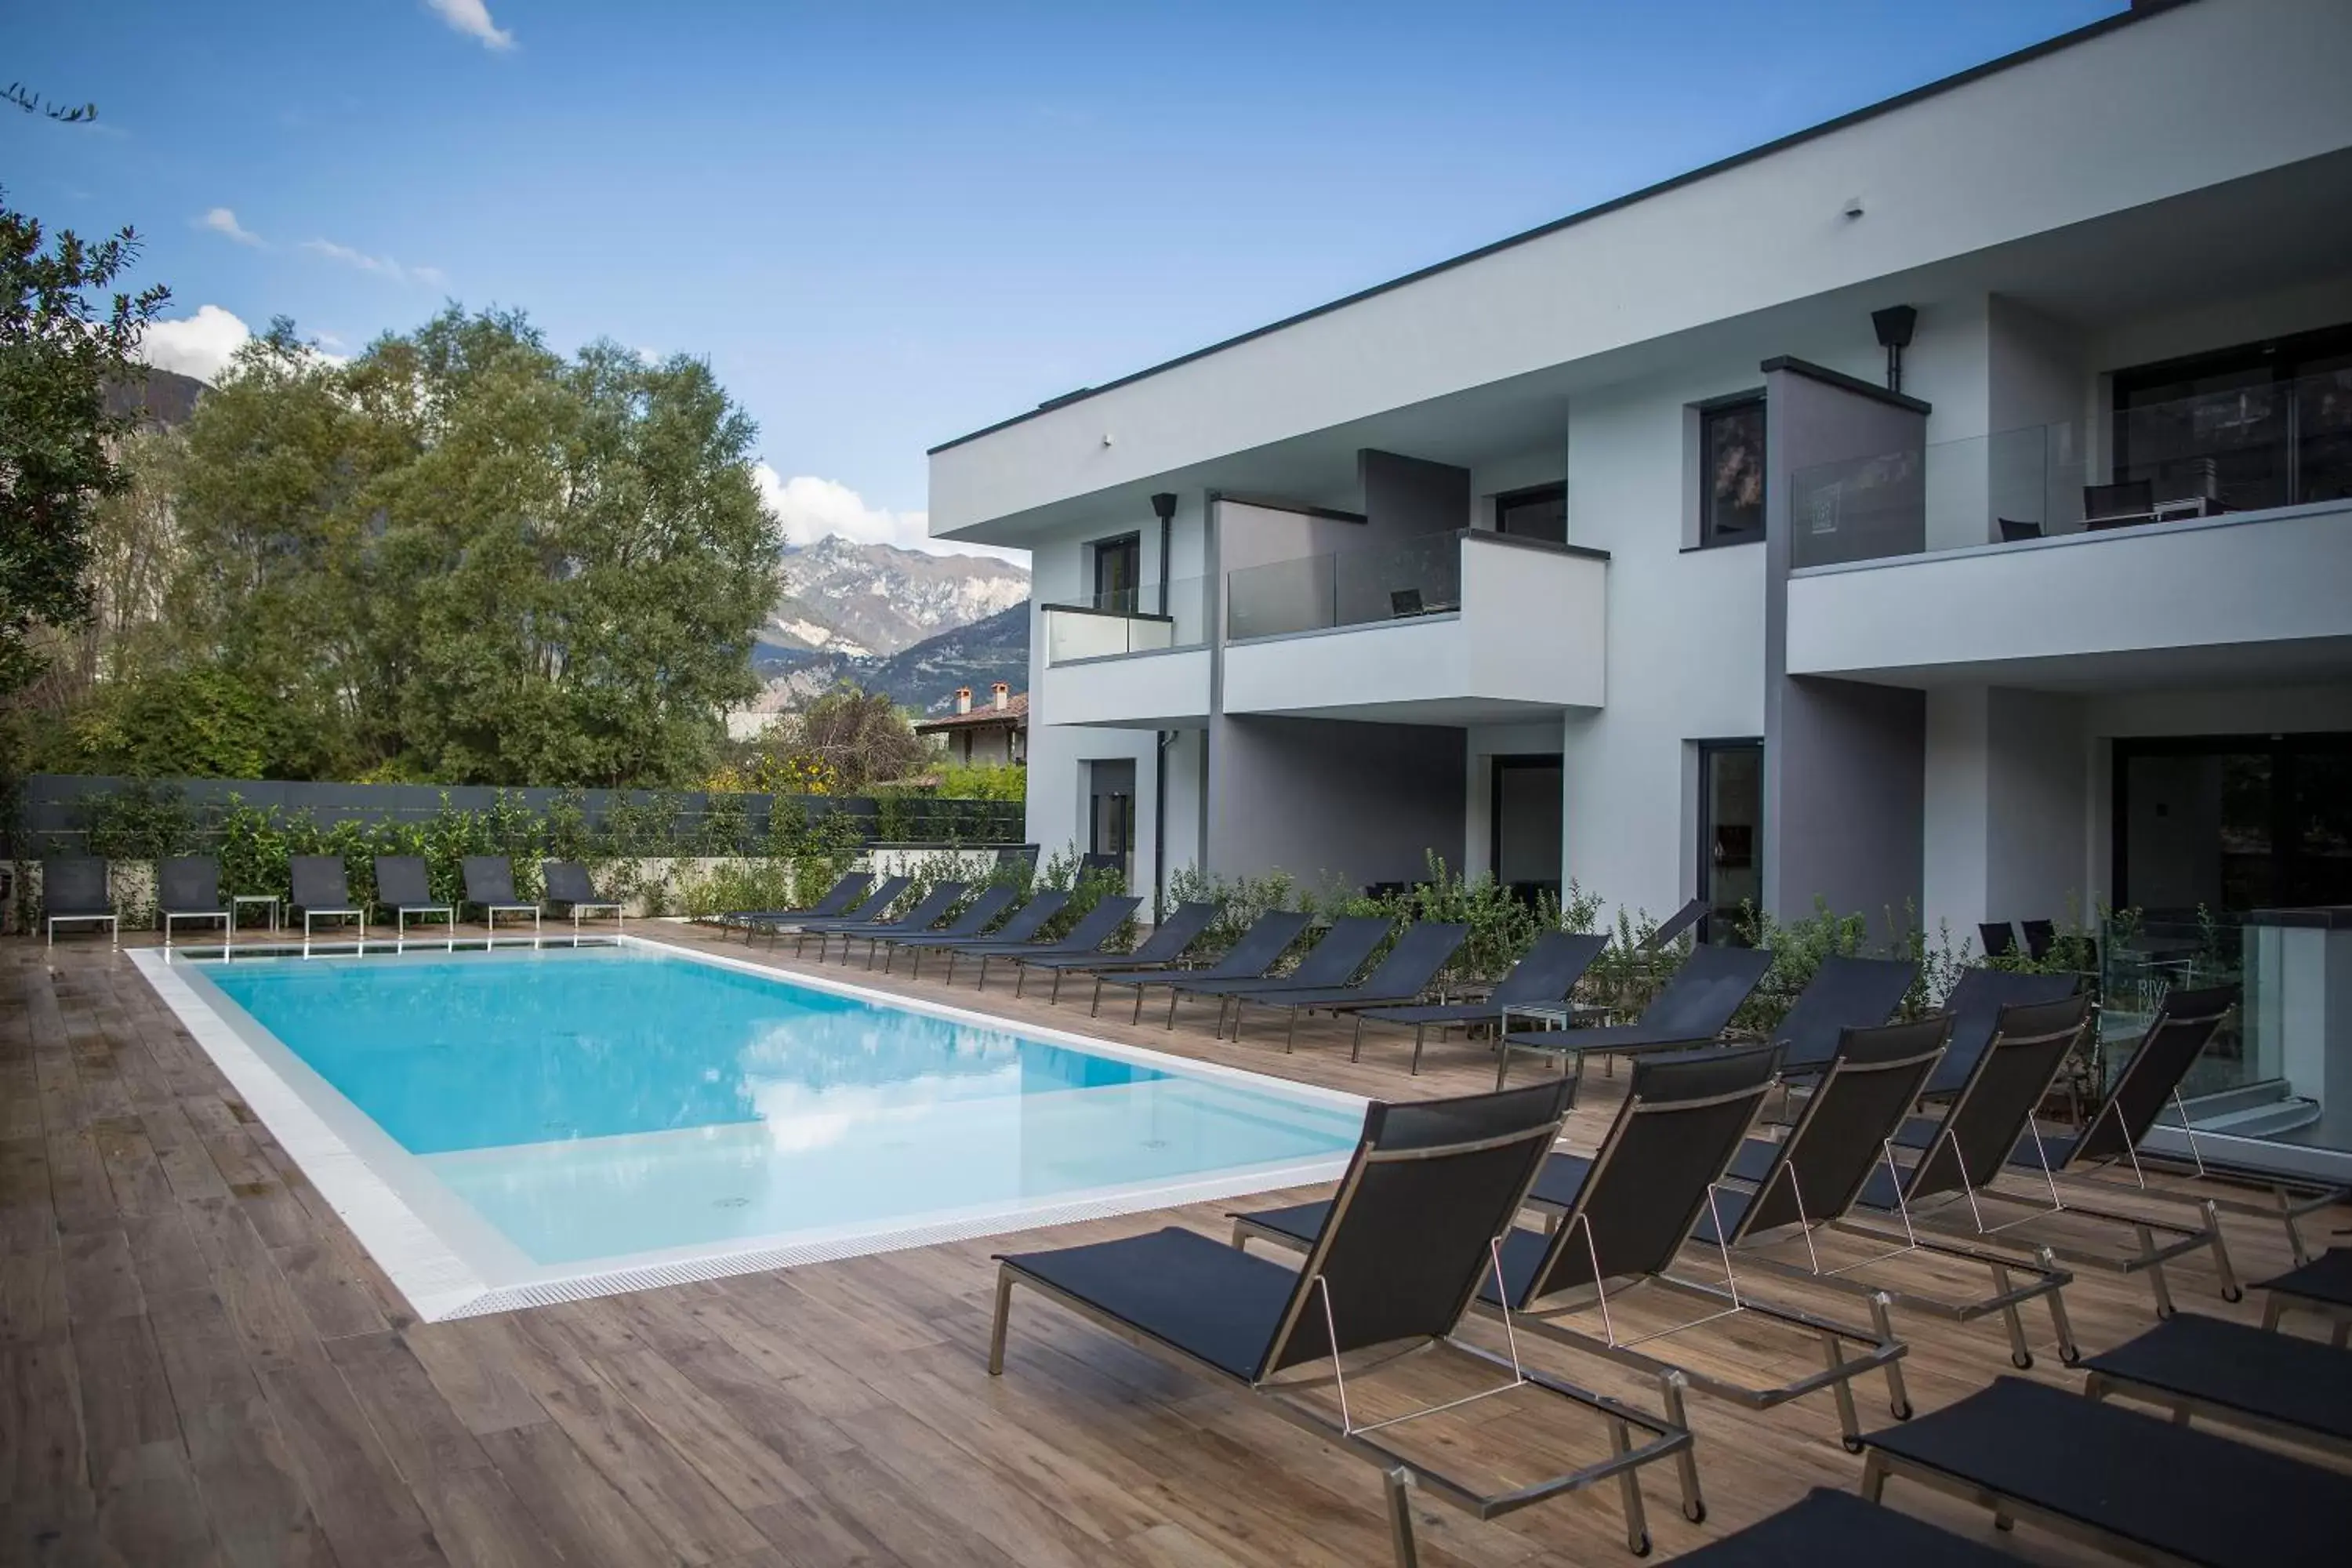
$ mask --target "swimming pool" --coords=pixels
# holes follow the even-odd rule
[[[447,1317],[1329,1179],[1339,1172],[1362,1122],[1357,1098],[699,954],[632,938],[593,948],[194,961],[142,952],[141,968],[424,1317]]]

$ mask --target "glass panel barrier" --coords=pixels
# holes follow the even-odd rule
[[[2090,424],[2063,422],[1873,454],[1799,470],[1791,475],[1792,565],[1801,568],[2339,499],[2352,495],[2352,368],[2131,408]]]
[[[1160,584],[1149,584],[1076,602],[1050,604],[1041,607],[1048,666],[1080,659],[1201,647],[1205,641],[1207,578],[1198,576],[1169,581],[1163,596]]]
[[[1423,535],[1393,546],[1321,554],[1235,570],[1227,578],[1227,637],[1236,640],[1375,623],[1455,610],[1460,608],[1462,529]]]
[[[2109,1087],[2148,1026],[2165,995],[2171,990],[2247,984],[2245,929],[2231,918],[2163,921],[2131,915],[2109,918],[2100,950],[2098,1037],[2102,1082]],[[2252,1025],[2260,1010],[2242,1005],[2221,1026],[2192,1068],[2181,1092],[2189,1100],[2280,1077],[2277,1042]]]

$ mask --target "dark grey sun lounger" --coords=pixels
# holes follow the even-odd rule
[[[1105,897],[1080,917],[1065,935],[1052,941],[1005,948],[983,946],[957,950],[961,955],[980,958],[979,988],[984,990],[990,963],[1002,958],[1022,965],[1032,956],[1076,955],[1097,952],[1113,940],[1133,917],[1142,901],[1139,896],[1119,895]],[[1020,994],[1027,970],[1016,966],[1016,996]]]
[[[1650,1551],[1638,1468],[1688,1454],[1691,1438],[1683,1426],[1542,1373],[1456,1336],[1459,1324],[1492,1267],[1494,1241],[1508,1231],[1530,1176],[1559,1130],[1566,1087],[1549,1083],[1502,1094],[1367,1108],[1362,1137],[1297,1269],[1175,1227],[1101,1243],[1001,1257],[989,1373],[1003,1373],[1013,1288],[1029,1288],[1144,1350],[1263,1398],[1272,1411],[1379,1467],[1386,1475],[1390,1520],[1399,1564],[1414,1563],[1412,1489],[1488,1520],[1551,1497],[1616,1479],[1621,1485],[1628,1544],[1637,1554]],[[1548,1395],[1601,1418],[1612,1436],[1608,1454],[1575,1469],[1488,1493],[1390,1445],[1390,1428],[1499,1394],[1539,1400]],[[1466,1394],[1375,1422],[1332,1416],[1329,1392],[1336,1384],[1343,1414],[1349,1384],[1379,1386],[1381,1364],[1403,1356],[1423,1369],[1452,1363],[1473,1375]]]
[[[2282,1221],[2298,1258],[2306,1257],[2295,1220],[2341,1199],[2342,1190],[2271,1181],[2273,1203],[2231,1194],[2221,1184],[2176,1188],[2148,1184],[2136,1147],[2168,1104],[2179,1107],[2179,1086],[2237,1000],[2236,987],[2170,991],[2100,1106],[2079,1131],[2031,1123],[2003,1167],[1979,1182],[1977,1198],[2091,1221],[2127,1233],[2135,1249],[2126,1254],[2053,1241],[2051,1250],[2066,1262],[2124,1275],[2146,1273],[2159,1318],[2174,1310],[2164,1265],[2189,1252],[2210,1250],[2224,1300],[2242,1297],[2220,1221],[2221,1210]],[[2075,1200],[2084,1183],[2189,1212],[2176,1221]],[[1923,1117],[1906,1123],[1897,1140],[1907,1147],[1923,1147],[1935,1124]]]
[[[2315,1314],[2332,1321],[2332,1343],[2341,1348],[2352,1340],[2352,1247],[2334,1247],[2320,1256],[2256,1287],[2269,1292],[2263,1325],[2274,1331],[2288,1311]]]
[[[926,952],[945,949],[949,957],[948,984],[952,984],[958,955],[990,949],[1026,946],[1034,942],[1044,927],[1059,915],[1073,895],[1066,889],[1049,889],[1037,894],[1007,919],[992,935],[960,937],[942,932],[903,937],[894,940],[894,946],[908,950],[915,955],[916,970],[919,974],[921,957]]]
[[[873,879],[866,873],[854,871],[845,875],[814,904],[802,909],[729,911],[714,917],[722,927],[739,922],[745,927],[747,946],[752,931],[760,926],[801,920],[832,918],[848,911],[855,903],[865,898]]]
[[[1732,1534],[1676,1556],[1677,1568],[2020,1568],[2020,1558],[1853,1494],[1817,1488],[1798,1503]]]
[[[2352,1519],[2352,1475],[2024,1380],[2004,1375],[1979,1393],[1911,1423],[1871,1435],[1861,1493],[1875,1502],[1892,1477],[1915,1480],[1991,1509],[1997,1524],[2022,1518],[2108,1546],[2141,1561],[2186,1563],[2204,1568],[2335,1568],[2345,1561],[2345,1521]]]
[[[551,859],[542,862],[542,879],[545,897],[551,904],[561,905],[572,920],[577,935],[584,916],[593,910],[610,911],[617,929],[625,923],[625,905],[597,891],[583,863]]]
[[[1171,1028],[1175,999],[1213,997],[1218,1000],[1218,1033],[1222,1035],[1228,998],[1239,991],[1263,992],[1274,989],[1323,990],[1346,984],[1394,927],[1388,918],[1376,916],[1349,916],[1334,921],[1287,976],[1271,980],[1264,975],[1223,978],[1208,972],[1167,977],[1171,990]]]
[[[1693,929],[1708,912],[1707,901],[1702,899],[1693,899],[1653,931],[1651,934],[1637,943],[1635,951],[1643,953],[1656,953],[1664,951],[1685,932]]]
[[[511,860],[502,856],[468,856],[460,860],[464,884],[464,895],[461,906],[481,909],[488,931],[495,935],[497,916],[502,912],[530,914],[535,936],[540,929],[542,910],[538,903],[522,900],[515,889]]]
[[[1681,1394],[1685,1384],[1751,1410],[1767,1410],[1825,1388],[1832,1394],[1849,1450],[1860,1452],[1860,1431],[1849,1384],[1853,1378],[1881,1368],[1888,1373],[1894,1408],[1907,1409],[1895,1367],[1905,1350],[1880,1315],[1876,1328],[1850,1325],[1762,1302],[1738,1279],[1724,1238],[1738,1233],[1718,1185],[1773,1084],[1772,1051],[1766,1046],[1649,1057],[1636,1062],[1625,1100],[1596,1154],[1580,1165],[1559,1215],[1548,1232],[1514,1228],[1499,1251],[1505,1294],[1483,1285],[1482,1306],[1546,1337],[1656,1377],[1669,1423],[1685,1426]],[[1762,1362],[1754,1334],[1774,1325],[1823,1352],[1823,1369],[1762,1386],[1713,1372],[1721,1358],[1694,1366],[1660,1353],[1661,1341],[1735,1320],[1733,1360]],[[1706,1310],[1680,1328],[1633,1336],[1621,1335],[1610,1309],[1639,1288],[1698,1301]],[[1311,1204],[1235,1216],[1234,1244],[1258,1237],[1296,1246],[1321,1224],[1326,1205]],[[1694,1464],[1682,1468],[1685,1513],[1695,1521],[1706,1516]],[[1696,1238],[1709,1250],[1704,1279],[1677,1271],[1683,1248]],[[1537,1186],[1559,1173],[1558,1153],[1549,1156]]]
[[[445,925],[445,935],[455,929],[456,909],[435,899],[430,891],[427,864],[422,857],[405,856],[376,857],[373,865],[375,882],[374,909],[394,909],[396,938],[404,941],[406,918],[437,916]]]
[[[1894,1142],[1882,1143],[1883,1158],[1836,1228],[1888,1246],[1874,1263],[1920,1253],[1979,1264],[1990,1270],[1995,1289],[1986,1297],[1955,1300],[1861,1277],[1859,1270],[1757,1257],[1760,1268],[1853,1294],[1884,1294],[1896,1305],[1962,1323],[2000,1312],[2010,1339],[2011,1363],[2021,1369],[2033,1363],[2017,1308],[2036,1298],[2046,1300],[2062,1360],[2073,1365],[2078,1356],[2061,1292],[2072,1279],[2045,1245],[2004,1236],[2004,1227],[1985,1223],[1979,1203],[1981,1173],[1998,1170],[2088,1026],[2088,997],[2004,1008],[1991,1040],[1924,1147],[1904,1163]],[[1760,1175],[1774,1146],[1753,1143],[1734,1164],[1735,1176]],[[1941,1016],[1907,1027],[1935,1027],[1950,1022]]]
[[[1173,1028],[1178,993],[1174,986],[1178,980],[1236,980],[1263,978],[1310,924],[1313,917],[1307,912],[1275,910],[1263,912],[1213,965],[1180,973],[1158,973],[1140,974],[1097,973],[1090,1016],[1098,1015],[1103,986],[1127,986],[1135,992],[1133,1021],[1139,1024],[1145,993],[1154,984],[1170,987],[1170,1009],[1165,1027]]]
[[[846,915],[825,917],[805,917],[793,920],[765,922],[772,937],[772,947],[788,931],[795,934],[794,954],[798,956],[806,935],[824,931],[838,926],[873,924],[879,921],[913,883],[910,877],[891,875],[873,884],[866,897]]]
[[[356,921],[362,941],[365,933],[366,911],[356,904],[350,896],[344,863],[339,856],[301,856],[289,858],[290,905],[302,910],[304,941],[309,942],[313,936],[313,921],[322,916]]]
[[[1511,1032],[1501,1037],[1496,1087],[1504,1083],[1514,1051],[1572,1058],[1574,1076],[1580,1079],[1585,1059],[1591,1056],[1628,1056],[1685,1049],[1713,1043],[1769,972],[1774,958],[1768,950],[1704,945],[1695,949],[1634,1024],[1618,1026]]]
[[[1360,1059],[1363,1026],[1368,1023],[1412,1028],[1415,1037],[1410,1071],[1416,1076],[1427,1031],[1486,1025],[1500,1028],[1507,1008],[1563,1004],[1609,942],[1607,935],[1554,931],[1539,938],[1483,1001],[1363,1008],[1355,1013],[1357,1027],[1350,1060]]]
[[[954,942],[979,939],[996,922],[1020,896],[1018,889],[1006,883],[982,889],[955,919],[934,933],[940,942]],[[914,932],[902,935],[880,934],[868,945],[867,968],[872,968],[875,946],[882,947],[885,973],[889,972],[898,948],[905,944],[913,951],[915,973],[919,976],[923,946],[916,944]]]
[[[870,968],[874,942],[891,936],[927,933],[938,925],[964,896],[967,885],[960,881],[937,882],[909,909],[898,917],[862,923],[833,923],[814,931],[821,942],[817,960],[823,963],[829,942],[836,936],[843,940],[841,961],[846,964],[854,941],[867,940]]]
[[[2085,1394],[2094,1399],[2116,1396],[2161,1405],[2182,1424],[2198,1415],[2262,1434],[2306,1443],[2339,1454],[2352,1454],[2352,1351],[2203,1315],[2179,1312],[2116,1349],[2087,1358]]]
[[[1027,955],[1019,960],[1024,967],[1046,970],[1054,975],[1048,1002],[1057,1002],[1060,979],[1065,973],[1105,973],[1171,968],[1197,942],[1220,913],[1220,905],[1205,901],[1185,901],[1151,929],[1147,938],[1129,953],[1038,953]]]
[[[171,944],[175,922],[183,921],[219,921],[225,931],[230,927],[231,912],[220,891],[220,868],[216,857],[203,856],[166,858],[158,864],[158,911],[167,947]]]
[[[1285,1052],[1293,1048],[1297,1020],[1303,1013],[1320,1009],[1337,1013],[1369,1005],[1411,1002],[1423,994],[1467,938],[1469,926],[1454,922],[1420,922],[1407,928],[1382,959],[1360,983],[1352,986],[1235,991],[1228,999],[1233,1010],[1232,1038],[1239,1043],[1243,1012],[1251,1005],[1287,1012]]]
[[[2010,1006],[2058,1001],[2071,995],[2079,988],[2073,975],[2029,973],[1982,968],[1967,969],[1943,1003],[1943,1010],[1953,1017],[1951,1038],[1943,1062],[1925,1092],[1938,1098],[1958,1092],[1995,1029],[2000,1012]]]
[[[1832,955],[1825,958],[1770,1037],[1780,1050],[1782,1077],[1811,1077],[1822,1071],[1835,1056],[1846,1030],[1882,1025],[1895,1015],[1918,974],[1918,965],[1908,961]]]
[[[42,859],[42,909],[48,947],[52,948],[58,923],[106,923],[113,944],[119,946],[119,921],[109,894],[109,863],[97,857],[52,857]]]

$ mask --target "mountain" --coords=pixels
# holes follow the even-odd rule
[[[822,653],[857,658],[896,656],[929,638],[971,625],[1028,599],[1030,574],[1022,567],[986,557],[936,556],[884,544],[860,544],[838,536],[826,536],[807,546],[788,547],[783,555],[784,592],[758,632],[755,660],[788,668],[800,663],[789,655]]]
[[[152,366],[137,380],[110,380],[104,387],[105,411],[111,416],[134,416],[142,423],[170,429],[186,424],[199,397],[210,389],[207,384],[194,377]]]
[[[983,704],[992,683],[1003,679],[1017,692],[1027,689],[1030,612],[1025,599],[983,619],[921,641],[888,658],[862,657],[840,652],[762,651],[761,668],[768,685],[750,710],[762,715],[798,710],[845,679],[866,689],[886,692],[900,706],[933,715],[949,711],[957,688],[970,686]]]

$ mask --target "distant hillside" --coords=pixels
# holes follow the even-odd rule
[[[950,710],[955,689],[969,685],[983,703],[992,682],[1003,679],[1015,692],[1027,689],[1030,607],[1025,599],[981,621],[932,637],[887,658],[761,647],[757,665],[768,684],[753,709],[767,712],[796,711],[845,679],[866,689],[885,692],[901,706],[934,715]]]
[[[142,380],[109,382],[105,389],[105,409],[112,416],[139,415],[144,422],[173,429],[189,420],[198,398],[211,388],[204,382],[184,374],[150,366]]]
[[[784,592],[756,635],[761,657],[789,665],[791,654],[818,653],[887,658],[928,639],[982,620],[1029,597],[1029,575],[1024,568],[991,558],[962,555],[938,556],[884,544],[860,544],[838,536],[826,536],[805,547],[788,548],[783,554]]]

